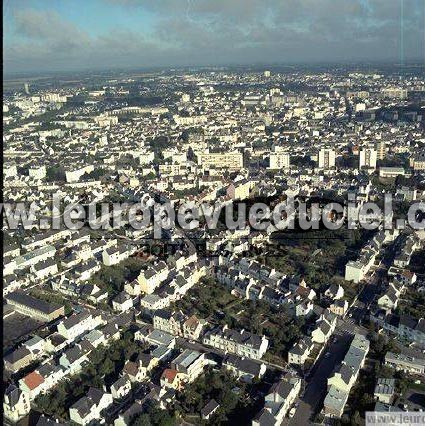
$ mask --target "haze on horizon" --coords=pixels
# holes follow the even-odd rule
[[[4,73],[11,73],[119,68],[145,68],[163,66],[225,65],[269,63],[280,64],[290,63],[359,62],[425,62],[425,0],[419,0],[89,0],[5,0],[3,7],[4,41]]]

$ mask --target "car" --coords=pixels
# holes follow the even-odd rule
[[[292,407],[289,412],[289,416],[291,419],[294,415],[296,411],[296,407]]]
[[[330,352],[327,352],[324,357],[327,358],[330,356]]]

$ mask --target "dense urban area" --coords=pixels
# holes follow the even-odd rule
[[[384,226],[309,230],[255,229],[246,221],[235,229],[227,228],[221,215],[216,229],[209,229],[201,216],[198,229],[185,229],[177,224],[154,238],[153,223],[138,230],[125,222],[113,223],[111,211],[101,212],[109,225],[107,230],[89,227],[50,229],[52,196],[60,196],[65,206],[78,202],[85,208],[92,204],[138,203],[147,197],[159,204],[169,203],[176,209],[185,202],[238,207],[260,201],[272,206],[291,198],[308,204],[337,201],[356,214],[360,223],[367,202],[383,206],[384,194],[392,194],[391,222],[406,218],[411,204],[425,201],[425,81],[423,67],[291,67],[250,68],[234,67],[67,74],[5,80],[3,104],[3,199],[19,217],[18,205],[31,206],[34,223],[12,227],[5,214],[3,226],[3,358],[4,420],[6,424],[37,425],[253,425],[364,425],[366,412],[425,411],[425,230]]]

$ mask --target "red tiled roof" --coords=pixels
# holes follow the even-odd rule
[[[178,372],[176,370],[172,369],[165,369],[163,372],[161,377],[165,379],[170,383],[172,383],[174,380]]]
[[[30,390],[34,390],[44,382],[44,379],[38,372],[34,371],[29,374],[23,379],[25,384]]]

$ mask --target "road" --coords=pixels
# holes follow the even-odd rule
[[[294,415],[289,421],[289,425],[293,426],[313,424],[312,417],[319,409],[326,394],[328,378],[343,359],[347,351],[352,339],[352,335],[344,331],[337,330],[337,341],[331,340],[317,361],[309,374],[305,379],[307,383],[304,393],[301,397],[296,411]],[[330,354],[326,358],[326,353]]]

